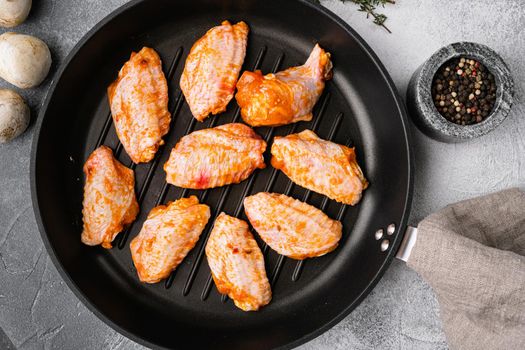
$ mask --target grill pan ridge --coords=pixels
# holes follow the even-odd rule
[[[32,196],[37,220],[45,245],[60,273],[78,297],[102,319],[123,334],[150,347],[176,348],[181,347],[248,348],[259,349],[296,346],[328,329],[354,308],[373,287],[391,260],[400,241],[411,201],[412,180],[410,142],[406,128],[406,115],[388,75],[368,46],[349,27],[327,10],[303,1],[278,2],[220,1],[181,2],[176,6],[168,0],[156,1],[157,10],[149,2],[137,0],[125,5],[100,23],[77,45],[60,71],[42,109],[33,143],[31,173]],[[168,185],[162,168],[172,148],[181,137],[193,131],[233,122],[241,122],[239,109],[233,99],[226,112],[200,123],[192,117],[178,84],[186,57],[194,41],[208,29],[225,19],[247,21],[251,30],[244,70],[261,69],[265,74],[303,63],[316,42],[333,54],[334,75],[315,107],[313,120],[275,128],[255,128],[256,132],[269,144],[265,157],[267,166],[239,184],[201,191],[184,189]],[[215,218],[222,211],[245,220],[243,198],[261,191],[284,193],[313,205],[343,223],[343,237],[336,251],[319,258],[299,261],[277,255],[253,232],[265,257],[266,268],[273,292],[272,303],[257,313],[243,313],[216,290],[203,252]],[[172,114],[171,127],[154,159],[150,163],[136,165],[130,159],[116,136],[105,91],[132,50],[139,51],[142,46],[154,47],[162,58],[169,89],[169,109]],[[346,206],[294,184],[284,174],[268,165],[273,137],[299,132],[310,128],[322,138],[356,148],[358,160],[371,183],[361,203],[354,207]],[[82,246],[80,242],[83,175],[82,166],[90,152],[102,144],[112,147],[117,158],[136,172],[136,191],[141,211],[136,221],[117,236],[112,250]],[[148,212],[155,206],[193,194],[211,207],[212,215],[196,246],[168,279],[153,286],[139,283],[130,257],[129,242],[140,230]],[[393,223],[398,227],[386,252],[381,251],[372,233]],[[86,91],[68,91],[67,86],[76,78],[87,77],[86,68],[97,66],[99,74],[86,79]],[[76,117],[63,137],[58,138],[56,127],[62,123],[69,108]],[[306,25],[304,18],[321,19],[307,25],[315,27],[299,37],[294,27]],[[353,58],[371,70],[367,75],[349,67]],[[161,16],[158,24],[147,20],[135,27],[135,19],[153,15]],[[280,24],[287,18],[284,13],[278,18],[277,6],[295,20],[289,25]],[[97,62],[85,64],[90,49],[97,53]],[[163,14],[178,8],[177,23]],[[370,103],[372,92],[384,96],[375,104]],[[208,12],[196,15],[204,3]]]

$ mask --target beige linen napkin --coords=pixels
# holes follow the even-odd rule
[[[451,205],[428,217],[419,224],[417,240],[407,263],[431,285],[437,296],[444,329],[449,345],[453,349],[525,349],[525,193],[517,189],[512,189],[490,195],[465,201]]]

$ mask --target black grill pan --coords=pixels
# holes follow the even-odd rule
[[[36,217],[45,245],[62,276],[78,297],[106,323],[130,338],[151,347],[180,348],[247,349],[292,348],[324,332],[344,317],[368,294],[390,263],[402,238],[411,201],[412,165],[406,115],[391,79],[373,52],[351,28],[329,11],[305,1],[209,0],[192,1],[143,0],[131,2],[110,15],[89,32],[73,50],[55,79],[40,114],[33,144],[31,168],[32,196]],[[233,100],[226,113],[199,123],[193,119],[178,85],[186,56],[194,41],[225,19],[247,22],[251,29],[244,69],[260,69],[266,73],[303,63],[316,42],[333,54],[334,76],[314,110],[314,120],[276,128],[256,128],[257,132],[271,144],[272,137],[312,128],[320,137],[356,147],[359,162],[371,184],[359,206],[347,207],[293,184],[281,173],[268,166],[240,184],[204,191],[186,190],[165,184],[163,167],[171,149],[182,136],[196,130],[240,120],[237,104]],[[215,289],[204,254],[204,246],[214,219],[221,211],[246,219],[241,203],[244,197],[261,191],[285,193],[316,206],[344,224],[344,234],[339,247],[324,257],[299,262],[280,256],[258,240],[265,255],[267,272],[272,284],[273,301],[259,312],[243,313]],[[144,46],[155,48],[162,58],[168,80],[172,123],[166,142],[152,162],[135,166],[118,141],[110,116],[106,90],[131,52]],[[139,284],[130,256],[129,241],[138,233],[149,210],[159,204],[194,194],[212,208],[212,218],[196,246],[168,280],[154,285]],[[136,191],[142,210],[136,222],[117,237],[113,250],[89,247],[80,243],[83,177],[82,166],[90,153],[101,143],[111,147],[120,161],[136,171]],[[395,233],[385,236],[390,245],[386,251],[381,250],[381,240],[376,240],[375,231],[395,225]]]

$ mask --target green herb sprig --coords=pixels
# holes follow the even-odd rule
[[[339,0],[342,2],[346,2],[348,1],[358,5],[359,7],[359,11],[366,13],[367,18],[373,17],[373,23],[382,27],[390,33],[391,33],[390,29],[385,25],[385,21],[387,20],[387,16],[381,13],[379,13],[375,10],[380,6],[383,7],[387,4],[395,4],[395,0]],[[320,4],[320,0],[310,0],[313,2]]]
[[[390,33],[391,33],[390,29],[384,24],[387,19],[387,16],[381,13],[377,13],[376,10],[378,6],[384,7],[387,4],[395,4],[395,0],[349,0],[350,1],[358,5],[359,5],[359,11],[366,13],[367,19],[371,16],[374,18],[373,21],[374,24],[381,26]],[[345,2],[346,0],[340,0]]]

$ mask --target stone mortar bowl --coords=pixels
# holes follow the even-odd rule
[[[407,92],[407,101],[408,109],[416,125],[427,135],[439,141],[446,142],[463,142],[484,135],[493,130],[505,119],[510,111],[513,102],[514,84],[509,68],[499,55],[487,46],[469,42],[457,42],[444,47],[436,52],[416,70],[410,81]],[[449,60],[458,57],[464,57],[476,60],[485,66],[495,77],[496,89],[496,100],[492,112],[480,123],[469,125],[460,125],[450,122],[440,114],[434,105],[431,93],[431,86],[434,76],[439,68]]]

